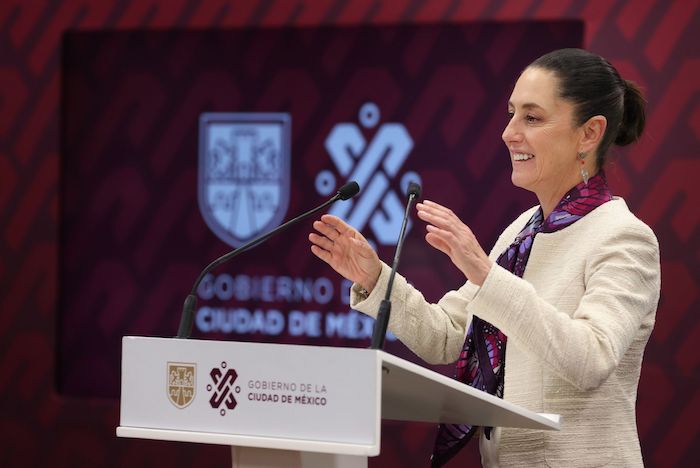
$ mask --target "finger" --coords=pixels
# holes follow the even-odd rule
[[[314,221],[313,226],[316,230],[331,240],[335,240],[340,236],[340,232],[336,228],[329,224],[323,221]]]
[[[449,210],[444,205],[428,199],[423,199],[422,203],[432,208],[438,209]]]
[[[452,232],[439,229],[439,228],[432,227],[426,235],[426,240],[434,247],[446,254],[452,259],[453,254],[460,249],[459,239]]]
[[[425,204],[418,207],[418,212],[419,216],[422,213],[440,217],[444,219],[457,220],[456,216],[448,209],[440,206],[430,205]]]
[[[312,232],[309,236],[309,240],[314,244],[318,246],[327,251],[330,251],[333,247],[334,243],[326,237],[318,235]]]
[[[448,208],[442,205],[437,203],[430,200],[424,200],[423,204],[424,203],[426,207],[432,210],[443,213],[449,215],[453,215],[453,211]]]
[[[441,228],[449,228],[453,224],[451,219],[449,219],[441,213],[426,211],[418,211],[418,217],[422,220]]]
[[[311,245],[311,249],[312,253],[326,263],[332,266],[331,264],[332,256],[330,252],[321,248],[316,245]]]
[[[425,237],[427,243],[438,250],[447,255],[450,256],[451,252],[450,246],[441,238],[434,233],[428,233]]]
[[[431,225],[427,226],[428,233],[438,237],[440,239],[446,244],[450,246],[454,245],[456,240],[456,236],[449,230],[442,229],[438,227]]]
[[[354,229],[337,216],[327,214],[321,215],[321,221],[331,226],[335,229],[342,234],[348,231]]]
[[[464,224],[451,210],[440,205],[434,203],[430,206],[426,205],[424,212],[429,215],[434,222],[442,227],[448,227],[451,229],[457,229]]]
[[[444,216],[440,213],[436,211],[429,209],[422,209],[418,210],[417,215],[422,218],[427,217],[435,217],[435,218],[439,217],[443,217]]]

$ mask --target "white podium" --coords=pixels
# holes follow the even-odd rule
[[[119,437],[127,437],[231,445],[233,467],[367,468],[367,457],[380,454],[380,419],[412,421],[462,423],[486,426],[560,430],[559,416],[535,413],[379,350],[290,345],[136,337],[123,337],[122,376]]]

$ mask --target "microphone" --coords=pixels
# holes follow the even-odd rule
[[[394,279],[399,263],[400,256],[404,240],[406,228],[411,207],[414,201],[420,198],[421,194],[421,189],[420,185],[414,182],[410,182],[408,188],[408,201],[401,228],[391,271],[388,281],[385,297],[380,304],[379,310],[373,331],[371,345],[371,349],[383,349],[387,327],[389,322],[391,311],[391,303],[390,298]]]
[[[193,312],[197,302],[196,295],[196,290],[206,274],[218,266],[228,261],[238,255],[259,245],[278,233],[288,228],[306,218],[325,208],[329,205],[339,200],[347,200],[359,194],[360,188],[356,181],[350,181],[341,187],[334,196],[319,206],[300,215],[295,218],[288,221],[269,232],[254,239],[232,251],[218,258],[212,262],[200,273],[193,286],[190,293],[184,301],[182,314],[178,330],[177,338],[181,338],[185,339],[190,337],[193,324]]]

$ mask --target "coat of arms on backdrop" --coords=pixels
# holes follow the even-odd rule
[[[199,140],[198,199],[201,213],[209,228],[223,241],[233,247],[239,247],[258,235],[279,225],[286,214],[289,202],[290,180],[291,116],[287,113],[204,113],[200,117]]]

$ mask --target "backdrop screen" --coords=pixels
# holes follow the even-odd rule
[[[336,203],[330,211],[349,221],[371,241],[384,261],[391,262],[405,204],[407,182],[421,182],[424,197],[447,205],[471,226],[487,251],[503,228],[519,213],[537,202],[533,195],[511,187],[509,156],[500,136],[507,119],[507,101],[518,74],[533,59],[556,48],[581,46],[583,31],[581,22],[477,23],[447,25],[254,29],[162,32],[154,31],[76,32],[63,36],[60,294],[57,334],[59,391],[67,395],[118,397],[122,335],[175,336],[183,301],[200,271],[212,260],[329,198],[347,180],[357,180],[363,190],[354,200]],[[193,337],[208,339],[367,347],[374,321],[349,308],[349,284],[309,252],[310,219],[212,271],[198,288]],[[464,280],[447,258],[424,243],[424,225],[415,219],[410,225],[399,271],[432,302]],[[390,353],[423,363],[390,335],[386,348]]]

